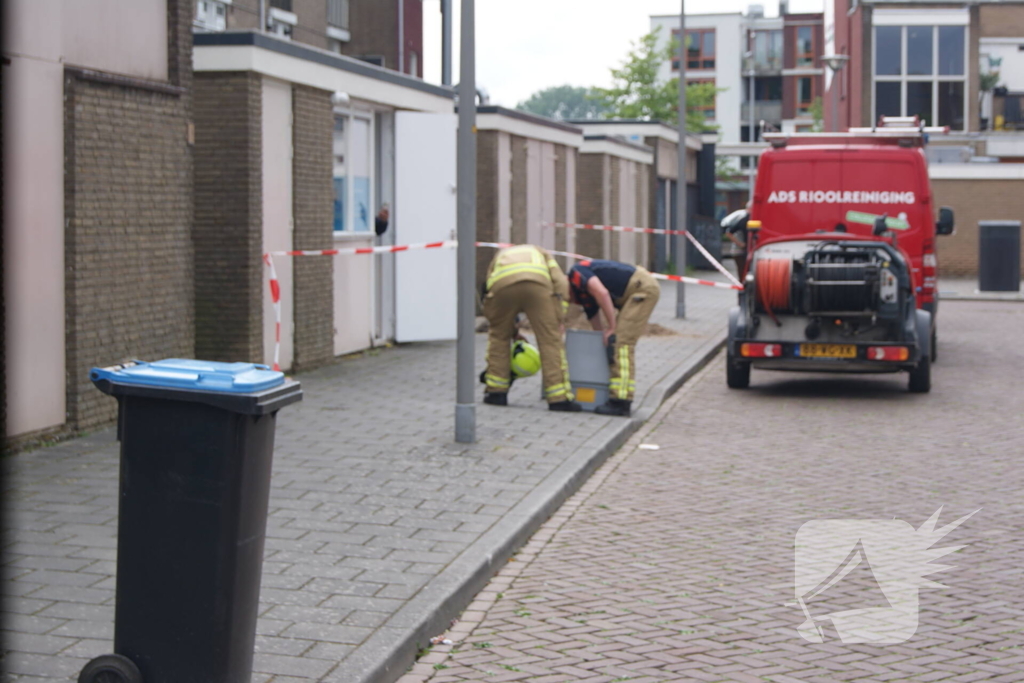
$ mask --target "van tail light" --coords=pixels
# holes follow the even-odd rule
[[[933,301],[937,284],[937,257],[935,251],[935,243],[934,238],[925,238],[923,246],[922,269],[922,280],[921,284],[922,288],[922,299],[928,301]]]
[[[868,360],[885,361],[905,361],[909,359],[909,348],[904,346],[873,346],[867,348],[866,356]]]
[[[740,354],[742,357],[759,358],[768,358],[781,357],[782,353],[782,344],[743,343],[740,348]]]

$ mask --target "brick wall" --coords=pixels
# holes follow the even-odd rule
[[[575,149],[562,145],[555,144],[555,222],[567,222],[567,160],[568,156],[575,153]],[[555,228],[554,235],[555,251],[566,251],[568,228]],[[559,256],[555,258],[565,271],[567,258]]]
[[[605,211],[607,186],[607,156],[602,154],[582,154],[578,154],[577,182],[577,221],[581,223],[605,224],[608,219]],[[603,256],[603,232],[588,230],[579,230],[576,235],[576,252],[590,256]]]
[[[1024,7],[1018,4],[1002,6],[989,4],[980,6],[980,37],[1002,37],[1019,38],[1024,36]]]
[[[357,57],[376,55],[384,57],[384,66],[391,69],[398,69],[398,26],[397,3],[392,0],[385,1],[377,0],[350,0],[350,25],[351,41],[342,46],[342,54]]]
[[[499,180],[498,155],[499,133],[493,129],[478,132],[476,143],[477,153],[476,201],[477,205],[477,241],[498,242],[498,212]],[[487,248],[478,248],[476,252],[476,289],[478,293],[486,276],[487,270],[496,250]]]
[[[948,206],[955,210],[956,234],[951,236],[939,236],[936,241],[940,267],[940,276],[975,276],[978,271],[979,230],[978,222],[982,220],[1024,220],[1024,204],[1020,201],[1021,183],[1017,180],[932,180],[935,207]]]
[[[621,183],[621,166],[627,162],[617,157],[611,157],[609,161],[609,169],[610,181],[608,185],[609,207],[609,223],[616,225],[623,225],[620,189]],[[603,257],[612,260],[618,260],[620,251],[620,240],[625,233],[608,232],[610,247]]]
[[[293,11],[297,17],[297,24],[293,29],[292,39],[310,45],[323,49],[328,49],[327,28],[327,0],[292,0]]]
[[[67,398],[68,429],[80,431],[110,422],[116,418],[116,403],[97,391],[89,380],[89,369],[135,358],[152,360],[194,354],[194,333],[192,222],[192,151],[187,138],[191,114],[191,24],[194,8],[189,0],[168,0],[168,84],[152,83],[68,69],[65,74],[65,258]]]
[[[260,75],[250,72],[198,73],[195,79],[195,249],[196,356],[202,359],[262,362],[262,193],[261,130],[262,80]]]
[[[330,92],[295,84],[293,91],[293,191],[294,248],[298,250],[328,249],[332,247],[333,209],[333,109]],[[306,370],[333,361],[333,262],[330,256],[295,258],[294,269],[294,371]]]

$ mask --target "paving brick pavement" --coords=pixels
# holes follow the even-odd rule
[[[1024,441],[1024,394],[1019,369],[1024,363],[1024,305],[1018,303],[946,302],[940,318],[941,353],[930,395],[907,394],[905,376],[828,376],[753,371],[751,390],[728,391],[721,355],[678,393],[539,530],[477,597],[447,636],[455,643],[434,648],[399,683],[454,683],[462,681],[602,682],[695,681],[807,683],[846,681],[992,681],[1018,683],[1024,679],[1024,475],[1020,465]],[[935,547],[967,545],[941,562],[958,568],[931,576],[948,587],[921,590],[917,633],[902,645],[843,644],[827,623],[825,643],[802,641],[796,630],[804,618],[794,601],[794,538],[802,523],[817,519],[901,519],[917,528],[942,505],[941,525],[980,508],[979,512]],[[824,610],[813,602],[815,615],[861,607],[874,578],[853,573],[828,592]],[[660,445],[660,450],[640,450],[640,443]]]
[[[728,291],[691,287],[688,291],[688,320],[674,320],[674,285],[667,287],[652,319],[676,334],[643,338],[638,349],[638,417],[632,420],[585,414],[549,413],[541,400],[538,377],[515,383],[507,409],[477,402],[477,444],[453,443],[454,343],[426,343],[383,349],[301,376],[306,399],[279,414],[253,683],[392,681],[407,669],[419,645],[443,630],[500,565],[640,424],[675,387],[713,353],[724,337],[725,311],[735,298]],[[5,530],[2,564],[4,683],[73,679],[88,658],[111,651],[115,580],[118,449],[111,429],[92,435],[4,459],[3,498]],[[478,336],[478,367],[482,367],[484,336]]]

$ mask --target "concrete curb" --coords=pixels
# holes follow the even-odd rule
[[[564,462],[499,521],[465,550],[435,579],[401,610],[393,616],[323,680],[340,683],[393,683],[414,663],[418,651],[434,636],[443,633],[491,578],[564,502],[657,411],[661,404],[710,361],[725,344],[725,329],[719,336],[709,340],[667,373],[667,377],[648,391],[642,405],[629,420],[613,421],[591,436],[572,458]]]

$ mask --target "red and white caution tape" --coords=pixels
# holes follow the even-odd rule
[[[279,361],[281,341],[281,295],[280,286],[273,260],[273,252],[265,254],[263,258],[264,262],[269,268],[269,282],[270,290],[275,316],[275,344],[273,364],[273,370],[280,371]]]
[[[438,242],[403,245],[319,250],[281,251],[268,252],[273,256],[324,256],[347,255],[357,255],[381,253],[394,253],[412,250],[443,248],[452,248],[457,246],[457,241],[442,241]]]
[[[692,234],[687,231],[608,225],[565,223],[545,223],[544,225],[562,228],[596,230],[632,233],[667,235],[684,235],[694,246],[713,266],[717,270],[728,278],[734,284],[742,289],[742,283],[707,251]]]
[[[742,291],[743,287],[738,282],[735,284],[719,282],[677,275],[657,273],[652,272],[651,275],[657,279],[661,279],[714,287],[717,288]],[[575,253],[552,250],[546,250],[553,255],[564,256],[584,260],[593,260],[589,257]],[[477,242],[476,247],[506,248],[517,245],[506,243],[497,243]]]

